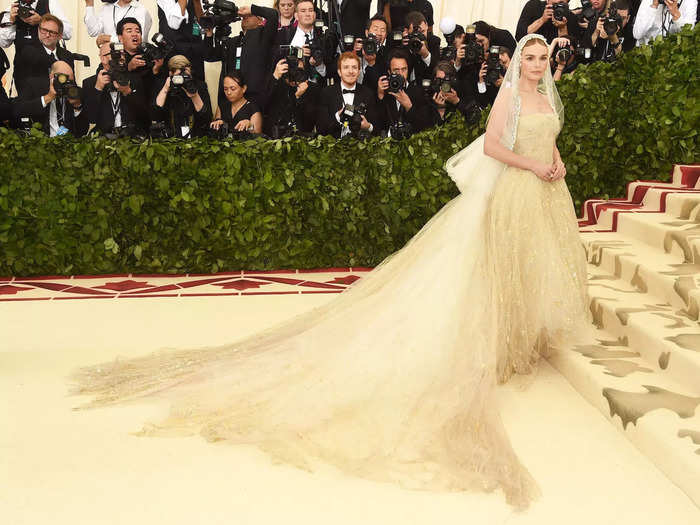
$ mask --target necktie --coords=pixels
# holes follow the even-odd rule
[[[342,89],[342,94],[347,94],[351,93],[353,94],[357,91],[354,89]]]
[[[57,56],[56,58],[55,52],[51,52],[49,55],[50,59],[50,61],[52,64],[57,61]]]

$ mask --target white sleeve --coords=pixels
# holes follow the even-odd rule
[[[689,24],[692,26],[695,24],[697,13],[698,0],[685,0],[680,7],[680,18],[676,21],[672,21],[669,31],[671,33],[679,32],[684,25]]]
[[[157,0],[158,7],[163,10],[169,27],[174,30],[178,30],[183,22],[188,22],[188,15],[187,11],[183,14],[178,2],[174,0]]]
[[[143,40],[147,42],[150,37],[150,33],[152,25],[152,18],[149,12],[146,8],[142,6],[143,11],[144,15],[143,32]]]
[[[426,66],[429,66],[431,62],[431,53],[429,52],[427,56],[423,58],[422,56],[422,60]]]
[[[63,40],[70,40],[72,36],[72,26],[65,13],[61,5],[58,0],[49,0],[49,9],[50,13],[54,15],[60,19],[63,23]]]
[[[103,24],[101,18],[96,16],[95,12],[95,8],[92,6],[87,6],[85,15],[84,20],[89,36],[96,37],[104,32]],[[107,8],[104,6],[103,10]]]
[[[16,33],[16,26],[12,24],[11,26],[0,28],[0,47],[7,48],[12,45],[15,39]],[[9,12],[3,16],[1,21],[9,23]]]
[[[657,18],[660,18],[662,7],[660,6],[656,9],[652,9],[652,0],[645,0],[640,6],[633,27],[633,35],[635,39],[639,41],[648,39]]]
[[[326,64],[320,64],[316,66],[315,67],[317,71],[320,75],[325,77],[327,69],[326,68]]]

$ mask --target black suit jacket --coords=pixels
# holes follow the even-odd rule
[[[236,49],[241,46],[240,69],[247,84],[246,98],[257,103],[262,108],[265,104],[265,92],[268,74],[272,67],[272,57],[274,53],[275,42],[278,37],[279,14],[277,10],[252,4],[251,9],[253,15],[265,18],[265,25],[249,31],[229,40],[228,52],[222,48],[211,48],[206,59],[210,61],[217,60],[222,60],[222,70],[219,83],[219,99],[223,98],[222,83],[224,74],[228,71],[233,71],[236,64]],[[213,43],[211,39],[207,39],[207,43],[210,47]]]
[[[336,85],[329,86],[322,90],[319,104],[317,122],[317,133],[324,135],[332,135],[339,139],[341,135],[342,127],[336,118],[336,114],[345,104],[341,89],[341,84],[339,81]],[[364,102],[367,106],[367,111],[366,118],[374,127],[374,133],[378,133],[381,127],[381,121],[377,112],[376,101],[372,91],[358,83],[356,86],[353,105],[357,105]]]
[[[164,123],[172,137],[182,138],[181,126],[190,126],[190,137],[199,137],[207,135],[212,116],[211,103],[206,83],[196,80],[198,92],[204,104],[200,111],[196,112],[190,99],[184,94],[171,89],[162,108],[156,104],[156,99],[166,80],[167,77],[158,81],[151,95],[151,113],[153,121]]]
[[[369,15],[371,0],[342,0],[340,7],[339,20],[340,18],[341,31],[343,35],[352,35],[356,37],[363,37],[366,24],[369,19]],[[331,1],[328,5],[337,6],[335,2]]]
[[[263,132],[272,137],[274,125],[286,125],[293,120],[296,124],[299,132],[313,132],[317,117],[317,104],[320,94],[320,87],[310,86],[300,99],[295,98],[296,87],[291,87],[283,79],[277,80],[269,73],[266,95],[268,102],[263,121]]]
[[[49,135],[50,129],[50,104],[43,108],[41,97],[47,94],[49,90],[49,79],[48,75],[43,78],[33,77],[28,79],[25,88],[24,93],[18,98],[14,108],[14,113],[16,118],[27,117],[31,118],[34,123],[41,123],[45,133]],[[86,134],[89,126],[87,115],[84,107],[79,115],[75,117],[73,107],[65,100],[65,120],[63,125],[75,136],[82,136]]]
[[[0,126],[4,125],[4,121],[10,121],[13,119],[13,115],[12,106],[5,90],[3,86],[0,84]]]
[[[54,61],[52,57],[48,54],[40,42],[34,42],[20,47],[17,51],[17,56],[15,62],[15,66],[14,77],[17,88],[18,95],[22,96],[22,91],[26,85],[28,79],[35,77],[42,79],[47,76]],[[74,62],[72,53],[59,46],[55,51],[57,60],[67,62],[74,71]]]
[[[429,35],[427,45],[431,57],[429,65],[426,65],[422,58],[418,55],[411,55],[411,62],[408,66],[414,70],[416,82],[419,82],[423,79],[432,77],[433,70],[434,68],[440,60],[440,38],[434,35]]]
[[[109,133],[113,131],[115,118],[110,91],[106,88],[101,91],[95,89],[97,74],[84,80],[83,84],[84,110],[90,123],[95,125],[95,129],[103,133]],[[133,123],[136,130],[144,134],[148,132],[150,124],[150,95],[143,86],[140,79],[132,77],[131,83],[132,95],[119,97],[123,126]]]
[[[386,93],[383,99],[379,103],[381,123],[383,130],[389,130],[390,126],[401,121],[410,123],[415,133],[426,128],[429,124],[426,107],[426,98],[421,88],[414,84],[410,84],[405,90],[412,102],[412,107],[409,111],[405,111],[403,107],[397,109],[396,99],[393,95]]]
[[[496,28],[494,27],[491,34],[489,41],[491,46],[496,46],[507,47],[513,52],[517,46],[516,41],[512,34],[508,30]]]

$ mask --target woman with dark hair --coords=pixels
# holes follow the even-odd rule
[[[217,131],[225,121],[230,130],[241,131],[248,131],[258,134],[262,133],[262,115],[259,107],[253,102],[246,99],[245,96],[247,86],[241,74],[237,72],[233,72],[224,76],[223,81],[223,89],[224,97],[217,109],[215,117],[210,126]]]

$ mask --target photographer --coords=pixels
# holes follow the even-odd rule
[[[151,98],[157,79],[163,80],[165,76],[165,72],[163,70],[164,58],[157,59],[147,63],[146,58],[144,55],[141,28],[140,23],[135,18],[127,17],[118,22],[116,28],[119,43],[123,45],[123,52],[127,71],[130,78],[140,80],[142,89],[146,92],[148,99]],[[165,50],[161,55],[166,55]]]
[[[265,93],[266,79],[271,67],[271,61],[277,33],[279,15],[277,10],[270,8],[254,5],[250,6],[241,6],[238,10],[238,14],[241,18],[241,33],[233,38],[215,39],[207,39],[208,45],[212,47],[207,58],[208,61],[222,60],[222,65],[219,86],[219,103],[225,102],[225,94],[222,89],[224,77],[228,74],[238,71],[247,81],[247,98],[257,103],[259,107],[265,106]]]
[[[183,55],[190,60],[193,75],[198,80],[204,81],[204,57],[206,53],[206,48],[203,38],[204,32],[199,24],[198,19],[202,16],[203,12],[201,0],[157,0],[158,9],[159,29],[167,41],[173,44],[174,48],[171,55]]]
[[[625,41],[624,32],[629,16],[629,5],[626,0],[620,0],[611,3],[610,7],[602,14],[598,18],[595,28],[591,36],[591,42],[593,49],[593,56],[594,60],[600,60],[608,62],[614,61],[624,48],[623,42]],[[632,42],[630,47],[634,47],[634,42]]]
[[[262,134],[263,121],[260,109],[255,103],[246,99],[247,86],[240,72],[233,71],[227,74],[223,80],[224,100],[217,109],[215,117],[209,126],[215,130],[227,129],[231,132],[247,132],[257,134]]]
[[[295,0],[274,0],[273,8],[277,10],[279,14],[278,31],[278,35],[276,38],[275,45],[282,45],[283,35],[288,32],[296,29],[297,22],[294,15],[297,1]]]
[[[457,78],[457,72],[453,64],[448,61],[440,61],[436,67],[430,85],[426,90],[426,94],[429,98],[429,102],[426,106],[427,116],[427,123],[429,127],[441,126],[457,111],[461,112],[471,123],[480,116],[481,112],[475,101],[464,99]]]
[[[20,96],[31,77],[39,76],[43,79],[49,70],[52,64],[58,60],[66,62],[74,70],[74,61],[71,53],[57,44],[62,39],[63,27],[61,20],[51,14],[47,13],[41,17],[38,28],[38,44],[29,44],[22,46],[16,51],[14,76],[17,92]]]
[[[177,55],[170,58],[168,62],[168,74],[156,96],[152,106],[154,120],[159,128],[158,132],[168,137],[188,138],[206,135],[211,118],[211,105],[206,84],[202,81],[193,78],[191,64],[188,58],[181,55]],[[152,125],[151,133],[155,132]]]
[[[555,38],[561,36],[561,23],[555,24],[554,12],[554,6],[558,4],[566,6],[564,17],[566,20],[567,29],[566,34],[572,37],[578,37],[583,29],[578,25],[579,17],[567,9],[570,0],[529,0],[523,8],[517,26],[515,38],[518,41],[527,34],[537,33],[545,37],[549,43]]]
[[[440,38],[429,33],[429,27],[424,15],[417,11],[412,11],[406,15],[405,19],[407,26],[404,32],[404,37],[408,37],[408,47],[411,59],[409,65],[411,69],[411,73],[409,77],[419,83],[422,79],[431,77],[433,69],[440,59]]]
[[[365,31],[365,42],[370,42],[376,48],[376,52],[372,53],[375,49],[370,49],[361,42],[360,47],[362,54],[362,69],[360,77],[360,82],[367,87],[371,89],[376,96],[377,83],[380,76],[383,75],[387,68],[386,60],[388,52],[386,44],[386,40],[388,32],[388,26],[386,20],[379,15],[375,15],[367,23]]]
[[[83,109],[80,90],[75,83],[72,69],[66,62],[58,61],[52,64],[49,74],[43,77],[30,77],[23,93],[17,100],[15,104],[15,114],[17,118],[28,117],[35,123],[41,123],[43,131],[51,137],[60,136],[70,132],[77,137],[82,136],[87,132],[89,125],[86,113]]]
[[[337,138],[342,138],[351,134],[355,136],[368,135],[380,129],[375,98],[371,90],[358,83],[361,64],[360,58],[354,52],[345,52],[340,55],[337,65],[340,82],[334,85],[327,87],[322,91],[318,113],[317,128],[318,133],[324,135],[331,135]],[[366,110],[362,114],[362,106]]]
[[[152,25],[152,19],[150,14],[147,9],[136,0],[119,0],[104,4],[98,15],[95,13],[94,0],[85,0],[86,9],[84,19],[88,34],[92,37],[104,36],[98,43],[99,46],[105,41],[117,42],[117,23],[126,17],[135,18],[143,29],[143,33],[147,41]]]
[[[682,27],[687,24],[694,25],[697,16],[698,0],[643,0],[639,7],[633,29],[633,34],[638,46],[645,45],[660,35],[666,36],[673,33],[679,32]]]
[[[14,42],[17,50],[23,45],[38,42],[38,28],[41,18],[44,14],[51,13],[60,19],[63,24],[63,40],[70,40],[72,36],[72,27],[59,1],[60,0],[13,0],[9,13],[5,13],[0,22],[10,24],[6,27],[0,27],[0,47],[7,48]],[[24,10],[28,10],[30,15],[20,19],[19,12],[20,1]]]
[[[273,138],[278,138],[298,133],[310,134],[315,127],[317,116],[317,108],[315,101],[319,100],[320,90],[319,86],[311,86],[304,70],[304,61],[294,57],[280,59],[268,80],[267,94],[266,98],[269,102],[263,121],[263,129],[265,134]]]
[[[378,82],[377,94],[382,129],[388,131],[389,135],[396,138],[401,138],[422,130],[428,126],[426,116],[424,95],[421,88],[408,82],[409,66],[409,58],[403,49],[392,51],[389,58],[389,75],[382,76]]]
[[[388,21],[389,31],[402,28],[407,25],[406,16],[410,11],[417,11],[425,16],[431,34],[434,23],[433,14],[433,8],[429,0],[378,0],[377,8],[377,13],[382,15]]]
[[[479,79],[477,85],[477,92],[476,99],[479,105],[482,109],[494,103],[510,63],[513,52],[510,48],[503,46],[492,46],[486,56],[486,60],[483,62],[479,71]]]
[[[112,69],[113,65],[117,66],[123,73],[126,68],[126,58],[122,52],[113,51],[110,43],[103,43],[99,48],[101,64],[96,74],[84,80],[83,84],[84,106],[88,121],[95,125],[95,129],[104,134],[111,134],[146,135],[149,129],[150,121],[150,112],[149,95],[143,87],[141,80],[138,76],[126,74],[116,74]]]
[[[315,29],[314,25],[316,21],[317,14],[312,0],[298,0],[296,7],[295,16],[297,21],[297,25],[296,29],[291,28],[287,33],[282,40],[283,45],[289,45],[298,48],[303,48],[304,52],[304,58],[307,71],[312,81],[317,82],[321,79],[325,79],[327,74],[327,67],[320,55],[316,57],[312,56],[311,46],[313,45],[315,39],[320,38]],[[280,57],[279,55],[274,58],[276,62]]]

